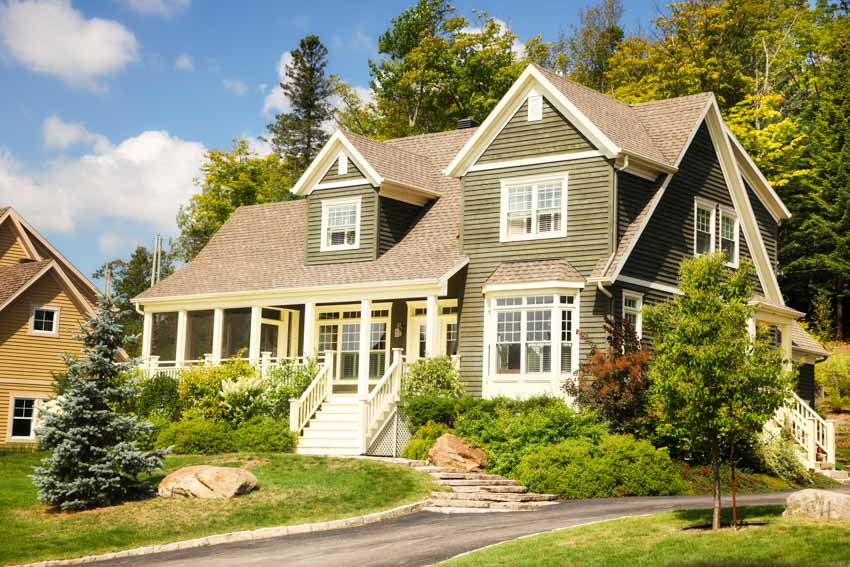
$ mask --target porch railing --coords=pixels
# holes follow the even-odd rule
[[[365,454],[382,424],[381,417],[387,417],[399,400],[404,363],[402,355],[402,349],[393,349],[393,357],[390,365],[381,379],[367,396],[360,400],[361,430],[361,454]]]
[[[825,455],[827,464],[835,465],[835,429],[833,421],[824,419],[804,400],[795,393],[793,393],[787,404],[778,410],[776,419],[780,424],[788,427],[794,439],[806,452],[806,466],[813,469],[817,468],[819,450]]]
[[[179,361],[171,360],[162,361],[158,356],[151,356],[137,367],[144,377],[150,378],[158,375],[165,375],[179,380],[180,374],[184,369],[199,366],[214,366],[225,361],[215,362],[211,355],[206,355],[204,359]],[[287,364],[306,364],[308,359],[304,357],[273,357],[270,352],[263,352],[258,359],[244,359],[254,366],[262,376],[266,376],[272,370]]]
[[[300,432],[332,391],[333,378],[334,374],[333,370],[334,352],[327,351],[318,374],[299,398],[290,400],[290,430],[294,432]]]

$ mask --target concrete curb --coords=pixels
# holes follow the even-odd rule
[[[84,564],[121,558],[142,556],[166,552],[238,542],[254,541],[313,532],[327,531],[365,525],[393,519],[420,511],[430,504],[429,499],[362,516],[324,522],[287,526],[272,527],[214,535],[188,540],[156,545],[152,545],[121,551],[70,559],[51,560],[19,565],[15,567],[46,567]]]

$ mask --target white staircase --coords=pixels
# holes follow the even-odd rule
[[[322,404],[314,416],[303,429],[296,450],[297,454],[310,455],[360,455],[360,412],[357,394],[331,394]]]
[[[801,398],[797,394],[793,394],[787,404],[778,410],[772,421],[768,423],[766,429],[771,432],[777,432],[785,426],[789,429],[794,440],[802,450],[801,460],[808,469],[817,471],[827,476],[833,477],[831,472],[835,467],[835,425],[833,420],[825,420]]]

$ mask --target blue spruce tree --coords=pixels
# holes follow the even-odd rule
[[[96,314],[82,326],[83,353],[81,359],[66,358],[68,384],[64,394],[55,400],[41,415],[41,425],[37,433],[41,447],[52,452],[35,470],[32,479],[38,490],[38,500],[66,511],[78,510],[111,504],[148,494],[153,488],[139,476],[161,468],[164,451],[142,451],[137,445],[137,438],[150,432],[151,423],[139,421],[137,417],[118,413],[115,409],[137,393],[121,376],[132,367],[129,363],[119,361],[126,338],[119,323],[120,311],[111,298],[103,297],[98,301]]]

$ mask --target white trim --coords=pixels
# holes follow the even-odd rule
[[[39,412],[43,403],[48,397],[43,393],[39,393],[13,392],[10,397],[10,401],[7,440],[11,442],[24,442],[33,441],[37,438],[35,433],[38,426],[38,422]],[[14,436],[13,431],[15,403],[16,400],[33,400],[33,414],[30,420],[30,435],[26,436]]]
[[[617,277],[617,281],[634,285],[642,286],[646,288],[664,292],[674,295],[683,295],[683,292],[677,287],[632,277],[630,276],[621,275]]]
[[[534,65],[530,63],[476,131],[445,169],[445,175],[461,178],[476,161],[510,120],[525,101],[527,96],[533,89],[543,96],[597,148],[607,157],[612,158],[620,152],[620,148],[615,144],[596,126],[575,107]]]
[[[320,252],[329,252],[349,250],[355,250],[360,249],[361,220],[362,196],[355,197],[343,197],[339,198],[322,200],[321,205],[321,222],[320,245]],[[355,236],[353,244],[347,244],[333,245],[327,242],[328,220],[331,207],[353,206],[355,206]]]
[[[419,341],[418,326],[427,324],[427,314],[419,315],[415,314],[417,309],[427,309],[427,300],[410,300],[406,302],[407,308],[405,351],[405,359],[408,364],[419,359]],[[446,352],[447,332],[447,325],[452,324],[458,325],[458,312],[444,314],[443,309],[447,307],[458,308],[458,300],[454,298],[438,300],[438,333],[436,347],[436,355],[450,355]]]
[[[28,335],[58,338],[59,335],[60,325],[60,316],[61,310],[60,306],[45,304],[33,304],[31,305],[28,329]],[[52,312],[54,315],[52,329],[49,331],[42,331],[34,329],[35,323],[35,317],[36,311]]]
[[[567,208],[569,191],[568,186],[568,172],[508,178],[501,179],[499,223],[500,221],[500,242],[507,242],[563,238],[567,237]],[[559,182],[561,186],[561,225],[560,230],[541,233],[537,233],[537,205],[538,185],[548,182]],[[510,189],[524,185],[532,185],[531,208],[530,212],[531,218],[531,233],[517,236],[509,236],[508,231],[507,219],[508,209],[508,197]]]
[[[313,187],[312,191],[328,189],[345,188],[365,185],[369,185],[369,181],[364,178],[357,178],[355,179],[351,179],[317,184]]]
[[[468,172],[484,171],[517,167],[522,167],[531,165],[546,164],[584,159],[604,156],[603,152],[596,150],[583,151],[526,158],[476,164],[468,168]]]
[[[719,209],[720,213],[719,217],[718,238],[718,251],[723,252],[722,246],[723,238],[723,220],[724,216],[733,218],[734,223],[734,253],[732,262],[726,262],[726,267],[738,268],[740,261],[740,221],[737,213],[734,209],[724,205],[719,205]]]
[[[586,285],[582,282],[554,280],[547,281],[520,283],[494,284],[484,285],[482,289],[482,293],[487,294],[491,293],[506,292],[545,291],[552,291],[553,293],[558,290],[564,290],[583,289]]]
[[[761,200],[776,222],[780,222],[791,217],[791,213],[765,177],[728,126],[724,123],[723,125],[724,129],[732,143],[734,153],[739,154],[743,159],[748,168],[743,170],[742,173]],[[751,179],[754,174],[755,179]]]
[[[623,289],[622,293],[621,316],[623,320],[626,320],[626,315],[627,313],[635,315],[636,324],[634,326],[634,331],[638,339],[642,339],[642,314],[644,295],[643,293],[627,289]],[[626,306],[626,299],[632,299],[636,300],[636,308],[630,308]]]
[[[438,279],[439,284],[442,289],[447,289],[448,281],[469,263],[469,257],[464,257],[453,266],[444,274]],[[445,295],[445,292],[444,292],[439,295]]]
[[[337,130],[329,139],[292,188],[291,193],[303,196],[312,192],[317,184],[333,164],[338,156],[340,151],[344,151],[354,164],[364,175],[367,181],[375,187],[379,187],[383,180],[376,170],[369,164],[356,148],[346,137],[341,130]]]
[[[699,232],[697,228],[697,214],[700,209],[705,210],[710,210],[711,214],[711,224],[709,249],[707,254],[713,254],[716,250],[716,235],[718,227],[717,222],[717,203],[700,197],[695,197],[693,207],[693,244],[692,251],[693,257],[697,257],[703,254],[697,251],[697,233]]]

